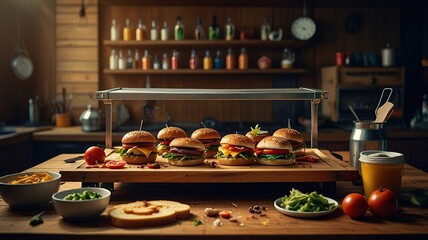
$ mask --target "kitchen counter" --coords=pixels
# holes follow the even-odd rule
[[[115,183],[115,190],[112,194],[108,209],[97,219],[87,222],[67,222],[61,219],[50,205],[41,210],[33,211],[23,211],[11,210],[4,202],[0,201],[0,238],[5,239],[140,239],[146,238],[155,239],[286,239],[294,238],[303,239],[360,239],[364,238],[393,239],[428,239],[428,209],[413,206],[405,199],[409,192],[417,188],[426,188],[428,184],[428,174],[406,164],[404,170],[402,193],[403,197],[399,214],[389,219],[383,219],[375,217],[369,212],[360,220],[353,220],[346,216],[340,208],[332,214],[312,219],[302,219],[285,216],[275,210],[272,203],[275,199],[289,193],[287,187],[303,187],[297,183],[287,186],[272,184],[242,184],[238,185],[230,184],[214,185],[198,184],[181,184],[167,183],[163,184]],[[180,201],[191,206],[192,217],[168,225],[135,229],[122,229],[110,225],[107,220],[107,211],[117,204],[141,200],[151,200],[153,199],[163,199]],[[63,159],[75,156],[77,154],[62,154],[30,169],[38,171],[58,171],[64,168],[70,168],[74,164],[82,164],[78,162],[71,164],[63,163]],[[206,207],[230,210],[240,223],[235,223],[222,219],[223,226],[214,227],[212,223],[216,219],[205,217],[203,212]],[[362,192],[361,187],[355,186],[350,182],[338,182],[336,199],[340,202],[349,192]],[[31,216],[45,210],[43,224],[33,227],[28,224]],[[248,208],[254,205],[266,206],[268,208],[264,215],[250,214]],[[61,190],[78,187],[81,183],[75,182],[67,182],[61,185]],[[195,219],[202,220],[202,225],[196,226],[192,225]],[[346,159],[348,152],[340,152]]]
[[[16,127],[11,127],[9,126],[4,128],[6,133],[0,134],[0,148],[8,147],[9,146],[22,142],[27,141],[32,139],[32,134],[35,133],[43,131],[48,131],[52,129],[53,128],[52,126],[34,127],[24,127],[20,126]]]

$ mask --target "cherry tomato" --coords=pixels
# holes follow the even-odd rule
[[[111,160],[107,162],[106,162],[105,166],[110,169],[118,169],[123,168],[126,164],[126,162],[122,160]]]
[[[147,166],[148,168],[153,169],[159,169],[161,167],[159,163],[148,163]]]
[[[366,212],[368,208],[368,203],[365,197],[362,195],[358,193],[353,193],[349,194],[343,199],[342,204],[342,208],[346,215],[350,216],[349,217],[354,219],[362,217]]]
[[[228,210],[223,210],[219,212],[219,214],[222,218],[229,219],[232,217],[232,212]]]
[[[368,205],[370,210],[375,216],[382,217],[388,217],[396,213],[397,209],[397,200],[394,194],[391,190],[387,189],[381,187],[381,188],[372,192],[368,200]]]
[[[84,154],[84,158],[87,164],[89,165],[100,164],[104,162],[106,157],[106,155],[103,149],[99,147],[95,146],[92,146],[87,149]]]

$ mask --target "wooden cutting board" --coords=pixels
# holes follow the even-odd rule
[[[216,159],[207,159],[205,165],[182,167],[168,165],[167,160],[159,157],[156,161],[161,165],[161,169],[150,169],[143,165],[127,165],[122,169],[94,168],[88,168],[84,162],[80,164],[76,164],[72,167],[61,169],[62,181],[95,182],[133,182],[156,183],[174,182],[175,183],[225,183],[278,182],[322,182],[345,181],[355,180],[360,178],[358,171],[347,163],[335,158],[329,151],[316,149],[305,149],[310,154],[318,155],[320,159],[317,163],[299,162],[290,166],[264,166],[260,165],[242,166],[224,166],[216,164]],[[120,159],[117,153],[109,155],[108,159]],[[210,167],[210,162],[214,162],[215,167]]]

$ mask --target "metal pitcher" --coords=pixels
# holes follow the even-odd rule
[[[360,152],[367,150],[381,150],[388,151],[388,138],[386,130],[384,127],[384,123],[379,122],[367,121],[354,121],[354,126],[350,138],[350,165],[356,168],[361,174],[361,166],[359,160]]]

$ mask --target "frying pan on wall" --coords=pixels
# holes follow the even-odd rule
[[[12,59],[11,65],[14,73],[17,78],[23,80],[27,79],[32,75],[33,71],[33,64],[24,45],[24,43],[23,39],[21,35],[20,16],[20,4],[18,5],[17,24],[17,48],[13,58]]]

